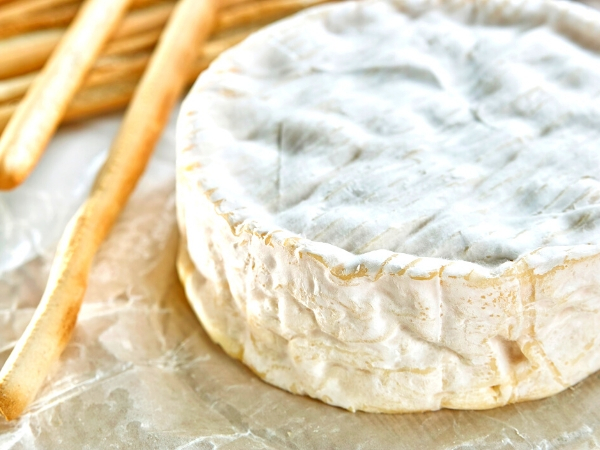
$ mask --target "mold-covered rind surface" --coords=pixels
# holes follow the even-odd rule
[[[600,321],[598,299],[600,295],[600,256],[596,247],[564,248],[561,260],[548,270],[538,267],[544,251],[520,259],[502,275],[492,276],[486,269],[470,263],[446,261],[382,252],[356,265],[351,256],[333,248],[328,259],[312,252],[311,244],[285,232],[268,233],[247,224],[232,228],[210,197],[199,199],[189,182],[179,183],[179,219],[185,226],[178,268],[192,305],[212,339],[270,383],[296,393],[305,394],[351,410],[398,412],[433,410],[441,408],[484,409],[519,401],[546,397],[572,385],[600,367],[600,345],[596,342]],[[193,262],[187,249],[193,249]],[[184,206],[194,204],[193,211]]]
[[[592,244],[542,248],[492,269],[474,263],[415,256],[382,250],[356,255],[328,244],[311,241],[288,231],[275,229],[257,219],[242,218],[236,199],[222,198],[218,186],[208,185],[201,173],[202,158],[197,146],[205,137],[194,105],[187,102],[181,115],[178,145],[178,217],[183,237],[178,269],[192,305],[212,339],[270,383],[296,393],[305,394],[348,409],[383,412],[408,412],[443,408],[484,409],[519,401],[540,398],[559,392],[600,368],[600,343],[596,342],[600,321],[600,247]],[[487,2],[472,2],[523,14],[522,2]],[[574,13],[564,18],[563,29],[575,35],[585,20]],[[530,13],[536,15],[536,7],[554,17],[561,6],[529,1]],[[228,61],[226,55],[216,67],[222,71]],[[327,14],[327,7],[307,14]]]
[[[404,1],[408,14],[400,14],[392,3],[377,1],[336,5],[325,13],[312,13],[260,32],[217,61],[200,79],[187,101],[198,105],[194,119],[202,129],[194,144],[202,149],[202,182],[205,189],[218,188],[220,196],[230,203],[234,221],[256,220],[265,228],[290,230],[313,241],[326,242],[358,255],[379,250],[478,263],[494,268],[541,247],[600,243],[600,188],[599,169],[600,111],[600,55],[563,32],[571,13],[533,1],[510,4],[444,2],[423,12],[414,12],[421,3]],[[497,11],[520,17],[517,25]]]

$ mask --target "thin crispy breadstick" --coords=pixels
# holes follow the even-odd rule
[[[141,73],[149,57],[143,53],[135,55],[122,55],[115,57],[101,56],[84,85],[87,88],[103,84],[110,84],[94,91],[98,96],[88,96],[85,88],[81,96],[77,95],[74,101],[78,106],[77,108],[69,107],[64,121],[74,120],[126,106],[133,91],[118,85],[117,81],[126,77],[128,81],[124,85],[131,86],[130,76]],[[208,41],[203,50],[204,56],[195,62],[196,70],[191,74],[192,80],[221,52],[244,39],[255,27],[247,28],[248,23],[262,23],[265,19],[265,10],[268,19],[272,20],[296,11],[300,7],[311,6],[322,2],[324,0],[305,0],[301,1],[279,0],[266,0],[260,4],[237,6],[222,10],[216,18],[221,27],[221,34]],[[173,9],[167,4],[168,8],[163,5],[138,11],[140,15],[129,14],[116,34],[126,37],[135,30],[143,30],[148,22],[138,21],[142,14],[146,17],[164,19]],[[0,82],[0,104],[17,99],[24,94],[34,74]],[[122,45],[117,41],[108,45],[112,50],[107,53],[116,53],[117,48],[139,50],[130,44],[136,39],[130,41],[124,40]],[[0,132],[15,108],[6,106],[0,110]],[[110,83],[114,83],[118,95],[114,97]],[[107,95],[107,103],[99,100],[101,95]],[[226,27],[237,27],[232,30]]]
[[[83,84],[83,89],[93,86],[114,82],[132,75],[140,75],[146,67],[150,57],[150,53],[139,53],[134,55],[120,56],[105,56],[98,59],[91,72]],[[7,80],[0,81],[0,104],[18,101],[26,93],[38,74],[36,71],[29,74]],[[3,128],[0,122],[0,131]]]
[[[103,57],[98,60],[93,69],[86,79],[83,86],[88,87],[106,84],[135,76],[139,78],[146,68],[150,59],[150,53],[139,53],[135,55],[129,55],[125,57],[117,56],[116,57],[108,56]]]
[[[63,29],[51,29],[28,34],[0,42],[0,80],[18,76],[41,68],[57,45],[64,33]],[[116,40],[123,39],[149,30],[162,28],[166,22],[173,8],[173,3],[165,3],[130,12],[123,20],[114,33],[112,39]]]
[[[149,6],[167,3],[175,3],[178,1],[176,0],[132,0],[131,5],[130,3],[131,8],[135,9],[140,8],[144,8]]]
[[[23,99],[0,138],[0,189],[12,189],[22,182],[32,171],[57,127],[69,103],[81,85],[103,46],[114,30],[129,4],[130,0],[88,0],[83,5],[77,17],[39,76]]]
[[[258,30],[260,28],[256,26],[234,31],[222,36],[218,36],[208,41],[203,47],[201,57],[196,60],[193,71],[190,75],[190,81],[194,81],[202,70],[203,70],[218,56],[224,51],[241,42],[252,33]]]
[[[63,6],[41,11],[30,15],[26,15],[22,18],[9,21],[5,23],[0,20],[0,38],[6,38],[20,34],[37,31],[50,28],[65,27],[71,22],[77,12],[79,4],[68,4]],[[150,28],[164,25],[168,16],[174,5],[174,2],[151,2],[147,0],[142,3],[138,0],[138,9],[135,9],[129,14],[140,20],[142,26],[139,30],[135,28],[127,33],[130,34],[149,29],[145,23],[150,22]],[[134,27],[137,25],[133,23]]]
[[[131,72],[126,80],[120,79],[114,82],[84,90],[76,96],[65,116],[65,123],[87,117],[120,109],[126,106],[129,102],[137,85],[136,74]],[[241,31],[223,38],[210,41],[203,47],[202,56],[195,60],[186,78],[186,85],[193,83],[201,72],[206,69],[215,58],[225,50],[240,42],[258,28]],[[0,109],[0,131],[1,129],[2,114]]]
[[[54,0],[58,3],[52,7],[41,8],[30,12],[25,12],[23,7],[23,14],[9,14],[13,17],[0,18],[0,39],[6,38],[29,32],[38,31],[44,29],[68,26],[76,14],[81,0]],[[131,9],[146,8],[150,6],[161,7],[172,7],[174,3],[173,0],[132,0]],[[220,7],[225,7],[235,4],[246,2],[251,0],[223,0]],[[35,2],[39,0],[21,0],[13,2],[16,4]],[[12,6],[11,2],[6,6]],[[65,3],[62,7],[59,3]],[[4,7],[0,6],[0,10]]]
[[[221,0],[220,5],[221,8],[229,7],[237,5],[241,3],[244,3],[248,0]]]
[[[123,109],[130,102],[136,87],[139,82],[140,75],[132,75],[131,77],[119,80],[109,84],[95,86],[84,90],[77,95],[71,104],[65,115],[65,122],[69,122],[99,114]]]
[[[65,122],[82,119],[91,115],[99,114],[126,106],[130,99],[139,76],[144,70],[150,58],[148,53],[141,53],[136,55],[116,56],[104,56],[99,59],[84,83],[84,88],[75,96],[63,118]],[[188,77],[188,83],[193,82],[198,76],[219,54],[243,40],[259,27],[253,27],[240,30],[209,40],[203,48],[201,57],[194,61],[192,71]],[[0,83],[0,133],[16,108],[16,104],[7,105],[3,97],[14,102],[25,93],[31,81],[37,75],[34,73]],[[106,97],[106,102],[101,100]]]
[[[0,23],[0,38],[6,38],[33,31],[67,26],[72,21],[80,7],[80,4],[67,4],[47,10],[38,12],[31,15],[26,15],[22,18],[6,21]]]
[[[9,419],[17,418],[35,395],[51,367],[59,357],[71,336],[86,288],[88,274],[94,255],[124,206],[145,168],[174,104],[184,88],[187,75],[200,43],[207,37],[213,22],[214,8],[212,0],[181,0],[177,5],[132,101],[106,161],[97,178],[88,198],[71,220],[60,241],[44,295],[30,323],[0,373],[0,410]]]
[[[18,20],[40,10],[47,10],[51,8],[69,3],[78,3],[80,0],[22,0],[17,2],[13,2],[7,5],[0,6],[0,23],[6,23],[14,20]]]
[[[37,76],[37,71],[29,74],[7,80],[0,81],[0,104],[19,99],[24,95]]]
[[[54,30],[48,30],[0,43],[0,79],[18,76],[40,68],[60,37],[60,31]],[[282,17],[306,7],[320,4],[324,0],[275,0],[255,1],[243,0],[247,3],[222,9],[219,13],[216,28],[221,32],[234,28],[271,21]],[[171,11],[171,4],[159,5],[127,14],[122,24],[115,33],[115,38],[123,38],[156,28],[161,27]],[[149,45],[147,40],[144,45]]]
[[[5,24],[17,20],[21,20],[29,18],[39,12],[50,12],[66,4],[81,4],[83,0],[26,0],[12,1],[0,0],[0,24]],[[169,0],[132,0],[131,7],[136,8],[143,7],[158,3],[163,3]]]
[[[78,93],[73,100],[63,118],[63,122],[69,122],[74,121],[124,108],[130,101],[139,79],[138,71],[147,55],[141,54],[132,62],[128,56],[125,63],[119,63],[115,61],[114,65],[105,73],[92,72],[85,84],[87,87]],[[187,83],[191,84],[198,76],[221,52],[240,42],[258,28],[250,28],[210,41],[203,47],[202,56],[194,61],[192,69],[187,78]],[[16,109],[16,104],[0,105],[0,133]]]
[[[103,55],[121,55],[129,53],[133,53],[145,50],[152,49],[158,41],[162,31],[160,28],[145,32],[119,40],[109,42],[102,52]]]
[[[130,100],[135,83],[131,82],[131,76],[141,73],[147,61],[147,54],[123,55],[115,58],[107,57],[100,58],[84,84],[86,88],[103,84],[107,84],[92,91],[86,89],[76,96],[65,116],[65,121],[78,120],[85,117],[123,108]],[[232,8],[223,10],[220,15],[225,18],[221,22],[222,28],[226,22],[230,26],[243,26],[242,30],[221,29],[223,36],[217,36],[208,41],[203,50],[203,56],[194,63],[195,68],[190,76],[190,81],[194,80],[200,72],[206,68],[211,61],[223,51],[244,39],[251,32],[257,27],[246,28],[246,22],[242,22],[239,18],[244,17],[247,22],[254,23],[262,22],[263,18],[262,12],[268,7],[271,12],[288,13],[292,5],[299,5],[300,2],[293,3],[288,0],[279,3],[282,7],[278,9],[272,6],[279,4],[277,0],[266,0],[265,4],[270,3],[270,6],[261,5],[253,9],[256,15],[247,15],[242,7]],[[0,103],[16,99],[24,93],[33,74],[10,80],[0,81]],[[0,132],[15,109],[15,105],[5,106],[0,108]],[[310,6],[323,0],[306,0],[300,3],[306,6]],[[121,83],[117,82],[123,78],[127,78],[127,82]],[[107,101],[100,101],[104,95]]]
[[[218,15],[215,27],[215,32],[219,32],[238,27],[255,23],[266,23],[296,12],[308,7],[332,1],[333,0],[264,0],[256,2],[245,3],[229,8]]]
[[[18,37],[5,41],[0,41],[0,79],[6,79],[12,77],[21,75],[37,69],[41,68],[64,34],[62,30],[46,30]]]
[[[6,125],[10,119],[11,116],[13,115],[16,108],[16,104],[3,104],[5,105],[0,105],[0,130],[3,130]]]
[[[128,13],[113,35],[111,39],[112,40],[128,37],[136,34],[154,29],[163,27],[171,14],[175,4],[170,2],[168,3],[161,3]]]
[[[78,93],[71,103],[63,118],[63,122],[70,122],[122,109],[128,105],[132,97],[140,77],[134,74],[130,76],[107,84],[89,87]],[[16,108],[16,104],[0,105],[0,131],[5,126]]]

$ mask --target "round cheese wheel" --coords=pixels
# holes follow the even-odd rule
[[[261,30],[222,56],[200,77],[185,101],[178,124],[177,201],[182,240],[178,269],[191,304],[211,338],[270,384],[354,411],[403,412],[448,408],[479,409],[550,396],[600,369],[600,15],[580,5],[537,0],[375,0],[332,4],[313,9]]]

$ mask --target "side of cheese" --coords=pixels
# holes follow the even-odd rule
[[[178,269],[193,307],[212,339],[271,384],[352,410],[399,412],[455,408],[478,409],[547,396],[565,389],[600,368],[600,232],[599,152],[594,149],[594,119],[600,116],[589,91],[600,78],[600,62],[594,42],[600,42],[600,18],[572,5],[539,1],[375,1],[324,6],[263,30],[220,58],[199,80],[184,105],[178,132],[178,218],[183,236]],[[573,69],[562,74],[552,70],[569,58]],[[493,65],[500,54],[506,65]]]

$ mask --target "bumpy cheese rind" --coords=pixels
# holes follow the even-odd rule
[[[193,307],[212,339],[270,383],[295,393],[305,394],[347,409],[382,412],[408,412],[445,408],[479,409],[548,396],[564,389],[600,368],[600,343],[596,335],[600,325],[600,245],[586,242],[538,248],[521,254],[517,259],[491,267],[473,262],[407,254],[381,249],[357,255],[332,244],[312,240],[292,231],[278,228],[276,221],[250,203],[247,196],[224,185],[221,171],[206,155],[230,139],[225,131],[214,126],[213,117],[220,113],[207,107],[213,95],[209,88],[221,75],[236,71],[235,58],[237,49],[221,58],[197,84],[183,107],[178,133],[177,201],[182,240],[178,269]],[[468,18],[479,15],[494,23],[546,22],[581,45],[591,46],[600,35],[597,17],[585,18],[582,10],[561,4],[530,1],[430,2],[426,1],[382,2],[331,6],[308,12],[254,36],[242,57],[261,42],[273,41],[281,30],[302,30],[305,21],[325,20],[342,9],[367,17],[370,6],[384,5],[401,15],[437,9]]]

